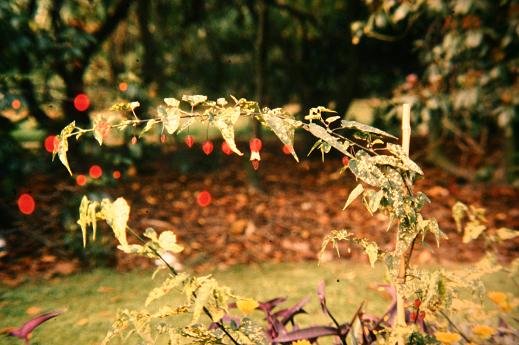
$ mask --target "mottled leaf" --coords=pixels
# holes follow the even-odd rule
[[[420,175],[424,175],[422,170],[415,162],[411,160],[407,154],[405,153],[400,145],[393,144],[391,143],[387,143],[386,146],[389,152],[390,152],[401,160],[404,165],[405,169],[406,170],[410,170]]]
[[[397,139],[396,137],[386,132],[374,127],[360,123],[356,121],[350,121],[345,120],[341,121],[341,128],[355,129],[363,132],[370,133],[390,138]]]
[[[169,277],[164,281],[160,287],[155,288],[151,290],[145,302],[145,306],[147,306],[152,302],[164,296],[168,293],[173,289],[177,287],[181,286],[188,277],[188,273],[182,272],[175,276]]]
[[[200,318],[203,309],[208,303],[213,291],[216,286],[216,283],[214,279],[208,279],[203,283],[201,287],[197,289],[196,293],[196,297],[194,301],[194,304],[192,317],[191,324],[197,323]],[[213,321],[219,321],[214,319],[213,319]]]
[[[269,128],[273,131],[283,144],[287,145],[291,148],[291,152],[296,161],[300,162],[294,149],[294,142],[295,128],[300,127],[302,123],[290,117],[290,115],[285,112],[281,109],[277,108],[268,111],[262,114],[263,118],[267,124]]]
[[[353,174],[359,179],[372,186],[379,188],[387,184],[387,179],[379,168],[369,160],[364,157],[365,156],[357,154],[358,159],[351,159],[349,163],[349,167]]]
[[[307,130],[311,133],[316,137],[322,140],[330,145],[345,155],[349,155],[349,152],[347,150],[349,146],[349,142],[342,142],[333,136],[323,127],[313,123],[311,123],[302,127]]]
[[[214,124],[221,132],[222,136],[229,146],[232,151],[241,156],[244,154],[236,147],[235,138],[234,127],[236,123],[240,116],[240,107],[230,107],[225,109],[217,114],[215,119]]]

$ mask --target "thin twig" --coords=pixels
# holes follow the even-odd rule
[[[467,337],[454,323],[443,311],[439,311],[439,312],[448,322],[464,339],[467,343],[469,343],[471,342],[470,338]]]

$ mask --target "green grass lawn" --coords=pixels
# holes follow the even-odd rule
[[[127,273],[119,273],[105,269],[99,269],[94,271],[48,281],[39,281],[27,283],[17,288],[0,287],[0,328],[19,325],[31,317],[27,313],[29,309],[45,311],[54,310],[65,310],[64,314],[44,324],[34,332],[31,344],[68,344],[98,344],[109,328],[117,310],[124,308],[135,309],[142,308],[148,291],[160,283],[163,277],[159,275],[152,281],[150,271],[138,271]],[[234,292],[242,296],[264,300],[280,296],[290,296],[287,306],[308,295],[312,297],[306,309],[310,315],[299,315],[300,322],[307,325],[323,321],[315,291],[320,280],[324,279],[327,287],[327,300],[330,308],[339,320],[346,322],[361,302],[366,300],[368,312],[378,314],[385,310],[388,302],[374,288],[377,283],[383,283],[383,268],[379,266],[372,270],[365,264],[356,264],[349,261],[322,264],[318,267],[316,263],[280,264],[276,265],[271,264],[248,266],[237,266],[214,274],[221,284],[231,286]],[[509,291],[514,291],[514,287],[503,274],[495,274],[488,279],[488,288]],[[20,344],[16,339],[0,336],[0,344]],[[256,311],[254,315],[260,320],[263,314]]]

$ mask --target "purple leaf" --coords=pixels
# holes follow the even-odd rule
[[[40,325],[46,321],[59,315],[63,313],[62,311],[55,311],[53,312],[49,312],[38,316],[30,320],[24,324],[19,328],[12,331],[8,334],[17,337],[21,339],[26,339],[31,332]]]
[[[278,336],[277,338],[273,339],[273,343],[279,343],[290,342],[298,340],[307,339],[314,339],[325,336],[339,335],[339,329],[329,326],[314,326],[286,333],[286,334]]]
[[[331,317],[331,315],[328,308],[327,309],[325,294],[325,285],[324,281],[321,281],[317,289],[317,296],[318,296],[323,313],[330,317]]]
[[[280,304],[284,303],[287,299],[286,297],[278,297],[280,298],[275,298],[265,302],[260,302],[258,308],[262,310],[270,312],[273,309]]]
[[[282,324],[285,325],[290,321],[293,320],[294,316],[300,313],[307,313],[303,310],[303,306],[309,301],[310,297],[306,295],[306,297],[301,300],[301,301],[289,308],[281,310],[273,314],[273,317],[280,319]]]

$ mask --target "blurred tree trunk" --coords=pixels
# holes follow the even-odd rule
[[[151,83],[155,81],[160,85],[161,74],[159,71],[160,64],[159,60],[161,56],[158,51],[154,36],[152,34],[149,27],[149,23],[151,12],[150,7],[152,3],[148,0],[139,0],[137,8],[137,15],[141,40],[143,47],[143,54],[142,77],[144,82],[149,85]]]
[[[259,103],[261,107],[265,105],[266,99],[266,87],[265,78],[267,71],[267,41],[266,43],[268,32],[268,7],[264,0],[259,0],[257,4],[257,31],[255,45],[255,100]],[[253,125],[253,135],[257,138],[261,138],[261,124],[254,118]]]
[[[515,183],[519,178],[519,118],[516,117],[511,120],[511,124],[505,139],[506,143],[505,153],[506,157],[505,163],[506,175],[508,182]],[[517,114],[519,110],[516,106],[515,113]]]
[[[122,20],[126,18],[131,4],[133,0],[119,0],[114,7],[109,13],[99,28],[93,34],[93,41],[82,50],[81,57],[70,60],[63,61],[63,57],[59,55],[55,57],[54,69],[64,82],[65,86],[65,98],[62,102],[61,108],[64,115],[63,124],[75,120],[77,125],[88,126],[90,122],[88,109],[82,112],[77,110],[74,106],[74,98],[79,94],[85,92],[84,76],[85,72],[89,65],[92,58],[100,48],[103,42],[107,40],[111,34]],[[60,36],[61,31],[67,29],[59,15],[59,11],[62,1],[57,1],[52,11],[52,26],[56,37]],[[49,124],[39,123],[45,127],[49,127]]]

